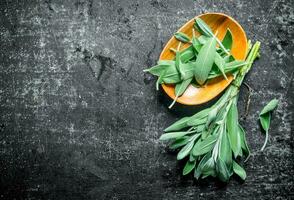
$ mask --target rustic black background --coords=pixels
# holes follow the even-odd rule
[[[294,9],[293,0],[275,0],[271,1],[259,0],[201,0],[197,1],[161,0],[123,0],[119,1],[109,0],[1,0],[0,7],[0,179],[0,199],[225,199],[293,199],[293,163],[293,73],[294,61],[293,57]],[[190,176],[181,177],[181,165],[176,160],[176,156],[168,151],[165,144],[158,141],[163,129],[183,115],[182,108],[171,111],[167,109],[165,97],[155,91],[155,78],[141,71],[146,68],[155,64],[163,46],[177,29],[188,20],[199,14],[212,11],[226,13],[238,20],[253,41],[259,40],[262,44],[261,57],[255,64],[245,80],[253,89],[249,117],[240,121],[246,130],[249,143],[253,154],[245,166],[248,176],[244,184],[234,176],[226,186],[213,179],[197,182]],[[274,115],[270,132],[270,141],[264,152],[259,151],[265,138],[257,122],[259,110],[272,98],[279,98],[280,104]],[[239,105],[240,114],[244,113],[244,108],[247,91],[242,87]]]

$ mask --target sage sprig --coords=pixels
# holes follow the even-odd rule
[[[264,143],[261,149],[261,151],[263,151],[268,141],[268,133],[271,119],[271,115],[273,111],[277,106],[278,105],[278,101],[277,99],[273,99],[264,107],[259,115],[259,117],[260,123],[262,127],[265,132],[266,136]]]
[[[186,158],[186,164],[183,170],[183,175],[190,174],[194,169],[194,176],[196,179],[208,177],[208,176],[217,177],[222,181],[227,182],[234,173],[238,175],[241,179],[245,180],[246,176],[246,172],[240,164],[238,164],[239,157],[246,156],[248,159],[250,152],[246,141],[245,132],[238,120],[238,113],[237,104],[239,89],[246,74],[250,69],[254,60],[256,59],[259,53],[260,43],[256,42],[247,56],[245,65],[241,66],[235,73],[235,79],[218,101],[213,105],[189,117],[185,117],[181,119],[165,129],[165,133],[159,138],[162,140],[173,140],[169,148],[176,149],[180,149],[177,156],[178,161]],[[264,115],[273,109],[273,103],[260,114]]]
[[[143,71],[153,74],[158,77],[156,84],[156,89],[158,90],[160,84],[175,84],[175,97],[169,108],[173,106],[179,97],[184,94],[184,93],[190,84],[202,86],[209,80],[221,76],[227,79],[227,74],[235,74],[242,67],[249,63],[242,61],[237,61],[230,53],[233,43],[232,35],[229,29],[228,29],[224,38],[221,42],[205,22],[198,17],[195,21],[194,27],[202,34],[198,38],[194,35],[196,30],[192,29],[192,39],[184,33],[180,32],[175,33],[174,36],[179,42],[178,49],[171,48],[170,50],[176,54],[174,60],[162,60],[158,61],[157,65]],[[181,49],[181,43],[188,43],[190,44],[186,49]]]

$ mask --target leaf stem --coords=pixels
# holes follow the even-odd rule
[[[266,132],[266,136],[263,146],[262,145],[261,151],[263,151],[268,141],[268,129]]]

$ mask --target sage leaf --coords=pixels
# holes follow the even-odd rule
[[[205,126],[206,126],[207,129],[209,125],[215,120],[218,113],[218,108],[217,107],[215,108],[210,110],[210,112],[208,114],[207,121]]]
[[[233,161],[233,169],[234,173],[235,173],[243,180],[247,179],[246,178],[246,173],[244,169],[239,165],[238,164],[237,162]]]
[[[178,32],[174,34],[174,37],[178,40],[184,43],[188,43],[191,39],[186,34],[181,32]]]
[[[200,50],[202,46],[201,41],[200,43],[199,38],[198,40],[195,36],[194,28],[193,30],[192,45],[196,52],[199,53]]]
[[[209,26],[201,19],[200,18],[196,18],[195,21],[194,27],[202,34],[206,36],[215,38],[217,42],[222,49],[226,54],[230,54],[229,53],[227,50],[219,40],[213,33]]]
[[[190,79],[187,79],[183,81],[180,83],[176,84],[175,91],[176,96],[180,96],[184,93],[191,82],[192,80],[192,78],[188,78]]]
[[[191,162],[191,161],[188,160],[183,170],[183,175],[187,175],[188,174],[194,169],[196,165],[196,161],[195,160]]]
[[[218,175],[219,179],[224,182],[227,182],[228,181],[230,176],[229,171],[226,165],[222,159],[220,158],[218,159],[217,160],[216,164],[216,168]]]
[[[212,176],[214,177],[216,176],[215,167],[215,163],[213,158],[209,158],[205,164],[203,165],[202,170],[202,174],[203,174],[202,178],[204,178],[208,176]]]
[[[225,61],[217,52],[215,55],[215,61],[214,61],[216,65],[222,74],[225,79],[228,80],[227,76],[226,75],[224,69],[225,65]]]
[[[265,114],[273,111],[277,106],[279,102],[277,99],[274,99],[270,101],[262,110],[260,114],[260,115],[264,115]]]
[[[263,151],[268,141],[268,133],[270,124],[271,116],[271,112],[276,108],[278,104],[278,100],[277,99],[273,99],[263,108],[259,116],[259,119],[262,127],[265,132],[266,136],[264,143],[261,149],[261,151]]]
[[[207,154],[203,156],[197,167],[194,172],[194,177],[197,179],[199,179],[200,175],[201,177],[202,170],[206,162],[211,158],[211,154],[209,153],[207,153]]]
[[[194,140],[193,140],[189,142],[179,151],[179,153],[177,155],[177,160],[180,160],[184,158],[189,154],[192,149],[194,144]]]
[[[231,50],[232,45],[233,41],[232,35],[230,29],[227,29],[226,35],[225,36],[222,41],[223,46],[227,49]]]
[[[226,123],[227,127],[229,141],[235,158],[237,157],[241,149],[241,140],[240,135],[238,131],[238,113],[237,106],[235,102],[234,101],[231,105],[227,115],[227,119]]]
[[[176,58],[175,63],[176,67],[180,73],[181,77],[181,81],[182,80],[184,79],[182,78],[185,74],[180,65],[181,65],[180,54],[180,53],[178,50],[176,53]]]
[[[199,112],[198,112],[189,118],[188,122],[186,123],[190,126],[193,126],[193,121],[197,120],[201,118],[203,118],[207,116],[211,109],[209,108],[207,108],[203,110]]]
[[[195,132],[197,131],[183,131],[179,132],[174,132],[166,133],[160,136],[162,137],[158,138],[161,140],[167,140],[181,137],[191,133]]]
[[[204,44],[199,53],[196,60],[196,64],[194,74],[196,81],[201,85],[203,85],[207,79],[210,71],[214,62],[214,59],[216,51],[216,42],[215,38],[211,38],[206,42],[208,43]]]
[[[232,162],[232,152],[230,144],[228,137],[226,133],[226,131],[223,131],[219,148],[219,157],[225,162],[227,166],[231,166]]]
[[[169,148],[172,149],[176,149],[187,144],[190,140],[191,137],[187,136],[183,136],[183,137],[177,139],[169,145]]]
[[[190,117],[185,117],[177,121],[165,129],[164,132],[166,132],[177,131],[187,127],[188,126],[187,123],[190,119]]]
[[[194,156],[198,156],[204,154],[208,152],[213,148],[215,143],[217,140],[217,136],[215,135],[211,135],[209,136],[205,139],[201,141],[200,139],[198,142],[197,141],[193,148],[192,153]]]
[[[196,119],[192,118],[194,119],[188,121],[187,124],[189,126],[193,126],[204,125],[206,123],[207,119],[206,117],[202,118],[194,118]]]
[[[195,53],[193,49],[193,46],[190,46],[184,50],[180,52],[180,60],[182,63],[186,63],[195,57]]]
[[[241,139],[241,147],[244,152],[246,156],[246,161],[249,157],[250,155],[250,150],[247,143],[245,135],[245,132],[241,125],[239,123],[238,128],[239,128],[239,132]]]

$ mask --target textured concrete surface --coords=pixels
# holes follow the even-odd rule
[[[293,0],[275,0],[271,1],[255,0],[242,1],[226,0],[215,1],[211,0],[187,1],[169,0],[120,0],[42,0],[38,1],[8,0],[0,0],[0,186],[0,199],[294,199],[293,172],[293,110],[294,88],[293,83],[294,21]],[[210,11],[223,12],[232,16],[240,22],[252,40],[262,41],[261,58],[254,65],[245,80],[254,89],[248,118],[240,121],[247,131],[248,140],[253,154],[245,166],[249,178],[242,184],[234,177],[226,186],[213,179],[197,182],[191,177],[181,177],[181,163],[176,162],[175,155],[167,150],[165,144],[158,141],[163,129],[184,114],[179,111],[168,111],[162,96],[155,91],[155,78],[141,71],[155,63],[163,46],[175,31],[186,21],[199,14]],[[259,151],[264,141],[264,137],[257,122],[259,110],[272,98],[279,98],[280,104],[273,117],[268,146],[264,152]],[[242,87],[239,104],[240,114],[244,113],[244,108],[247,91]]]

